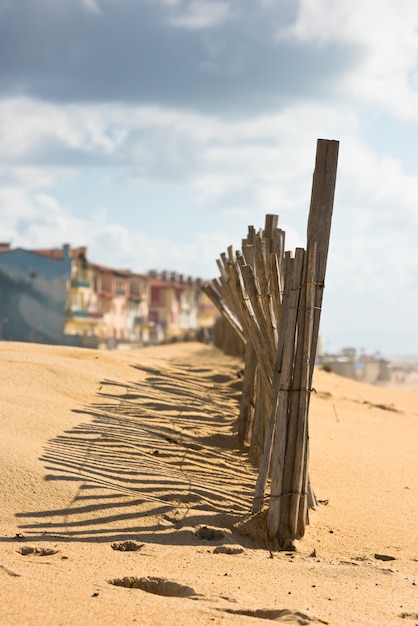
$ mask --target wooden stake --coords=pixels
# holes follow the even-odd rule
[[[264,446],[259,468],[252,508],[252,514],[258,513],[261,509],[263,504],[266,486],[271,460],[271,453],[273,444],[276,422],[277,398],[279,394],[280,386],[280,380],[282,365],[282,360],[288,323],[289,307],[292,283],[293,263],[293,259],[287,258],[285,264],[286,269],[284,291],[283,295],[284,301],[279,329],[277,350],[272,383],[270,407],[270,412],[266,430]]]
[[[255,399],[255,380],[257,364],[257,357],[251,342],[247,342],[246,347],[244,372],[240,410],[238,421],[238,435],[239,441],[242,446],[249,446],[251,443],[254,417]]]
[[[321,310],[330,237],[338,159],[339,141],[318,139],[315,168],[313,178],[310,208],[307,230],[307,245],[317,241],[317,247],[318,288],[316,292],[315,310],[312,337],[312,348],[311,377],[312,377],[316,354]]]
[[[307,256],[307,270],[305,276],[305,285],[304,310],[300,311],[303,318],[303,333],[299,338],[301,346],[301,359],[299,375],[295,384],[299,389],[297,396],[298,405],[295,414],[296,421],[295,426],[293,469],[289,491],[291,495],[287,502],[290,504],[288,516],[288,532],[290,538],[301,538],[301,531],[304,535],[304,528],[299,522],[299,508],[301,508],[300,520],[304,519],[306,526],[307,514],[307,502],[306,483],[308,460],[308,412],[311,389],[310,375],[312,355],[314,309],[317,283],[316,263],[317,257],[316,251],[317,247],[316,242],[308,247]]]
[[[286,448],[288,410],[289,400],[292,388],[292,381],[297,313],[300,291],[304,256],[305,252],[302,248],[296,248],[293,265],[291,287],[288,304],[288,313],[286,317],[286,327],[284,331],[285,341],[282,360],[274,370],[275,383],[279,382],[279,389],[276,397],[276,384],[272,389],[272,403],[275,407],[275,417],[274,440],[272,454],[270,499],[267,520],[267,527],[269,539],[274,541],[279,527],[282,490],[283,471]]]

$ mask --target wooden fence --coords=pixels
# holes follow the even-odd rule
[[[248,448],[251,459],[259,468],[252,509],[253,515],[265,511],[266,532],[270,542],[286,549],[303,536],[308,522],[308,508],[315,506],[315,497],[308,477],[309,445],[308,414],[320,319],[328,252],[337,168],[339,141],[318,140],[308,223],[306,248],[296,248],[294,254],[285,250],[285,232],[278,227],[278,215],[266,215],[264,228],[257,231],[251,225],[239,251],[234,252],[231,245],[217,262],[221,275],[205,287],[206,293],[216,305],[232,331],[245,346],[245,361],[242,396],[238,424],[238,434],[241,445]]]

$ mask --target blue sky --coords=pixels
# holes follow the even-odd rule
[[[389,355],[418,354],[418,262],[416,253],[418,230],[418,3],[414,0],[65,0],[0,0],[0,239],[15,247],[87,246],[90,261],[140,272],[167,269],[205,278],[218,276],[216,259],[231,243],[238,249],[249,225],[263,226],[265,213],[276,213],[286,234],[288,250],[304,244],[317,138],[340,140],[340,154],[321,331],[328,352],[348,346]]]

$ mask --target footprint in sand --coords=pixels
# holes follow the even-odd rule
[[[4,566],[0,564],[0,570],[5,572],[8,575],[12,577],[20,577],[20,574],[17,573]]]
[[[374,556],[375,560],[388,561],[396,560],[396,557],[394,557],[390,555],[381,554],[375,553]]]
[[[111,546],[113,550],[122,551],[137,551],[141,549],[145,544],[143,543],[139,543],[133,540],[125,540],[127,541],[113,543]]]
[[[20,553],[20,554],[24,556],[28,555],[41,556],[48,556],[56,554],[60,551],[58,550],[51,549],[45,548],[39,548],[27,546],[23,546],[16,551]]]
[[[206,526],[202,526],[196,529],[196,536],[201,539],[210,540],[218,540],[224,538],[224,533],[218,529]]]
[[[240,554],[244,553],[244,549],[240,547],[228,546],[219,546],[215,548],[214,547],[213,554],[222,554],[233,555]]]
[[[109,580],[108,582],[113,585],[122,587],[139,589],[146,592],[162,596],[172,597],[195,598],[200,597],[192,587],[186,586],[164,578],[154,577],[126,577]]]
[[[217,609],[230,614],[247,616],[261,619],[265,619],[275,621],[281,621],[302,626],[308,626],[311,624],[329,624],[329,622],[310,616],[298,611],[294,612],[287,609],[275,610],[267,610],[259,609],[255,610],[223,609]]]

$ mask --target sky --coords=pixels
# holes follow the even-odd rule
[[[0,0],[0,241],[25,248],[87,245],[89,261],[140,273],[166,269],[209,280],[219,275],[216,259],[231,245],[238,250],[250,224],[261,229],[267,213],[279,214],[279,225],[286,233],[286,249],[304,248],[317,138],[340,141],[337,181],[320,333],[327,353],[351,346],[372,355],[418,355],[418,5],[416,0],[50,0]]]

